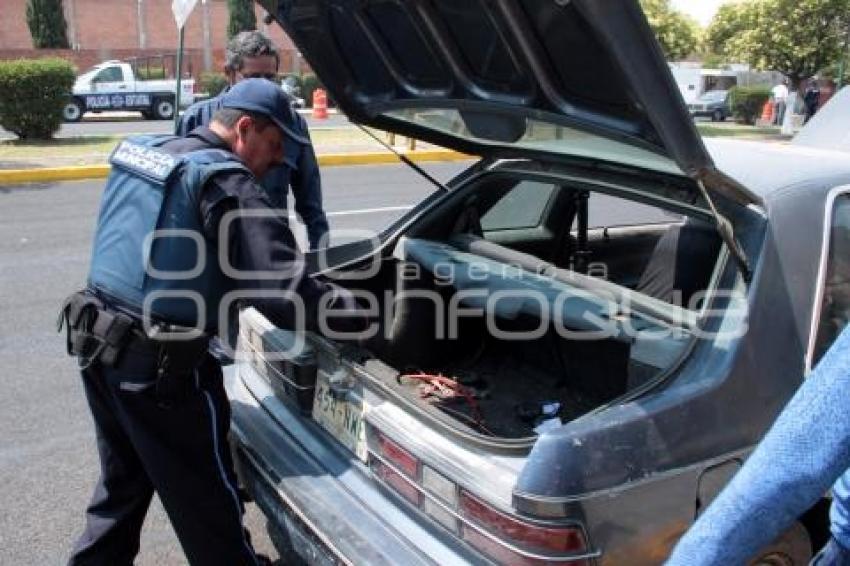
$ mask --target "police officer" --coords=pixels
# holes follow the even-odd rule
[[[329,227],[322,203],[320,172],[306,122],[303,117],[293,111],[293,123],[286,133],[285,155],[282,163],[267,173],[262,182],[274,206],[282,211],[287,208],[288,192],[291,187],[297,213],[304,223],[311,248],[315,249],[323,246]],[[257,31],[246,31],[238,34],[229,41],[226,48],[224,71],[230,86],[217,96],[194,104],[184,112],[176,130],[177,135],[184,136],[198,126],[208,125],[213,115],[219,108],[230,87],[242,80],[252,78],[276,79],[279,66],[279,52],[268,37]]]
[[[285,132],[293,126],[288,100],[277,84],[261,79],[247,79],[230,90],[209,127],[200,127],[186,137],[141,137],[123,141],[111,156],[112,171],[103,193],[87,289],[68,298],[61,314],[69,327],[68,351],[80,357],[84,387],[95,424],[102,473],[87,511],[85,530],[74,549],[70,564],[130,565],[138,551],[140,530],[154,491],[158,494],[191,565],[238,565],[259,563],[242,525],[242,510],[226,439],[229,427],[229,408],[218,363],[208,354],[208,336],[216,331],[233,291],[252,302],[277,324],[298,328],[299,318],[315,316],[320,301],[349,308],[353,304],[345,291],[307,276],[286,221],[272,211],[271,202],[255,181],[282,160]]]

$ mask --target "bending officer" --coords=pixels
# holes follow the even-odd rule
[[[349,293],[306,275],[292,232],[255,180],[280,161],[294,124],[287,97],[275,84],[261,78],[242,81],[227,93],[209,127],[199,127],[184,138],[151,135],[122,141],[111,157],[112,172],[105,186],[97,225],[87,289],[66,299],[61,320],[68,325],[68,352],[79,357],[83,383],[95,426],[102,472],[87,510],[85,530],[74,549],[70,564],[131,565],[138,551],[140,530],[154,491],[158,494],[191,565],[239,565],[260,563],[242,526],[242,510],[228,446],[229,412],[220,366],[208,353],[208,337],[218,330],[231,299],[248,300],[276,324],[297,329],[312,321],[322,300],[334,308],[354,308]]]

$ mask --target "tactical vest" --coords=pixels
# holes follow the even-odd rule
[[[200,192],[211,176],[223,171],[248,170],[231,153],[218,149],[201,149],[177,156],[167,153],[159,147],[175,137],[171,136],[138,136],[121,142],[110,158],[112,170],[104,190],[93,247],[91,266],[88,279],[89,286],[106,294],[148,319],[208,330],[217,330],[219,304],[224,294],[233,288],[232,280],[223,272],[218,255],[218,245],[212,245],[205,239],[199,204]]]

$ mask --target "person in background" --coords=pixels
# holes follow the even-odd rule
[[[306,122],[296,111],[292,110],[294,125],[286,135],[285,152],[283,163],[269,171],[262,180],[262,184],[275,208],[285,212],[288,206],[288,193],[291,188],[295,203],[295,211],[305,224],[310,247],[314,249],[325,247],[329,226],[322,204],[320,172]],[[227,45],[224,70],[229,86],[219,95],[192,105],[182,116],[175,133],[183,137],[199,126],[208,125],[213,115],[221,106],[222,98],[233,85],[247,78],[262,78],[276,82],[279,65],[279,52],[269,38],[257,31],[247,31],[236,34]]]
[[[807,123],[815,114],[819,108],[820,90],[817,79],[812,78],[810,81],[804,95],[805,115],[804,123]]]
[[[774,106],[774,124],[778,125],[782,124],[787,106],[787,101],[789,93],[787,85],[787,79],[783,79],[780,83],[774,86],[771,90],[771,94]]]
[[[756,553],[778,537],[832,488],[833,499],[830,514],[832,538],[812,561],[812,566],[850,566],[850,409],[850,327],[845,327],[813,371],[789,402],[759,445],[736,475],[678,543],[666,566],[721,566],[744,564]]]

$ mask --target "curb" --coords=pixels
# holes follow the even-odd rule
[[[102,165],[74,166],[55,168],[0,170],[0,185],[42,182],[62,181],[103,178],[109,175],[110,165]]]
[[[99,165],[73,166],[55,168],[19,169],[0,170],[0,185],[94,179],[107,177],[110,171],[110,166],[106,164]],[[392,153],[376,153],[325,154],[317,156],[319,165],[327,167],[339,166],[388,164],[400,163],[398,158]],[[422,150],[411,152],[403,152],[411,161],[418,162],[440,161],[444,162],[459,161],[474,159],[473,156],[449,150]]]

